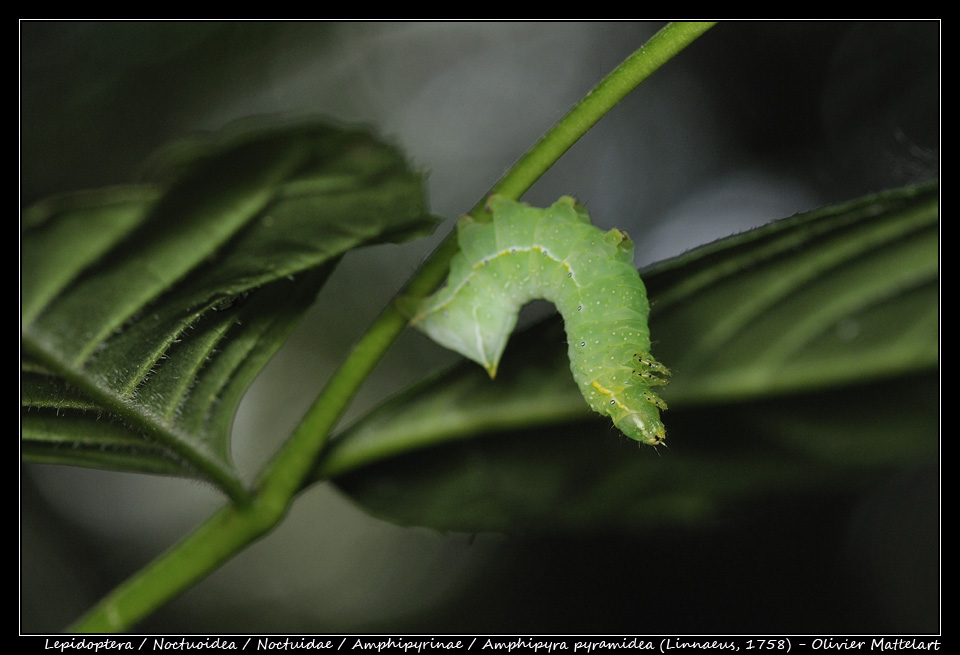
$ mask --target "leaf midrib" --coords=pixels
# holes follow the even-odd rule
[[[100,384],[81,369],[77,369],[59,357],[56,352],[48,348],[28,330],[23,333],[22,340],[24,351],[91,399],[97,405],[110,412],[137,429],[167,445],[174,453],[183,458],[204,475],[218,485],[236,501],[245,501],[250,495],[235,472],[224,466],[220,458],[193,435],[185,433],[172,424],[161,414],[150,410],[148,406],[136,402],[136,396],[124,397],[108,386]]]

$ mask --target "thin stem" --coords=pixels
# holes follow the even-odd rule
[[[162,604],[201,580],[263,533],[260,529],[262,522],[256,520],[256,508],[249,505],[242,509],[235,506],[226,506],[208,519],[192,533],[115,589],[67,630],[71,632],[99,633],[124,631],[155,610]]]
[[[608,75],[542,137],[501,179],[490,191],[517,200],[583,135],[630,92],[659,68],[713,26],[716,22],[679,22],[666,25]]]
[[[244,507],[228,506],[110,594],[70,628],[77,631],[120,631],[129,627],[202,578],[253,541],[270,531],[283,517],[293,498],[306,484],[329,435],[358,389],[408,322],[394,303],[384,310],[346,358],[283,447],[260,476],[252,502]],[[517,199],[606,113],[643,80],[705,32],[713,23],[669,23],[605,78],[522,157],[489,192]],[[414,298],[424,297],[440,285],[458,248],[452,235],[439,246],[407,285],[404,295]],[[483,200],[470,212],[478,216],[483,210]]]

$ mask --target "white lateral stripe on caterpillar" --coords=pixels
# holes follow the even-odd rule
[[[472,266],[474,270],[480,269],[492,261],[504,256],[516,255],[520,253],[537,252],[563,266],[568,273],[568,276],[576,282],[575,275],[569,264],[567,262],[556,257],[547,249],[540,246],[534,245],[534,246],[522,248],[514,247],[502,250],[490,256],[479,261]]]
[[[667,406],[650,387],[665,384],[669,371],[650,355],[647,292],[633,264],[633,244],[625,233],[615,229],[605,232],[592,225],[585,211],[569,196],[542,210],[494,195],[487,202],[493,221],[484,224],[465,216],[457,225],[460,252],[452,259],[447,285],[415,306],[411,324],[445,346],[483,365],[493,378],[521,306],[534,299],[544,298],[554,303],[564,320],[572,373],[586,401],[595,411],[611,417],[617,427],[629,437],[648,444],[660,444],[666,435],[658,412]]]

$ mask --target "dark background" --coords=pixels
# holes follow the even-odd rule
[[[939,472],[933,464],[893,473],[862,494],[813,497],[748,508],[738,522],[648,533],[527,536],[467,535],[393,526],[367,516],[337,489],[320,485],[300,499],[282,527],[140,626],[147,631],[460,631],[611,633],[935,631],[939,629]],[[152,152],[172,139],[253,115],[318,116],[371,125],[406,150],[414,165],[428,170],[432,211],[449,218],[466,211],[513,162],[591,86],[658,29],[661,23],[486,23],[20,22],[21,206],[54,193],[137,181]],[[586,204],[597,223],[627,228],[637,242],[640,267],[719,237],[808,209],[938,176],[940,129],[940,26],[938,22],[820,22],[722,22],[612,111],[524,197],[539,205],[570,193]],[[195,482],[56,467],[21,466],[21,630],[56,631],[200,521],[223,501],[217,492]],[[348,257],[320,299],[343,309],[335,316],[313,311],[253,387],[237,418],[234,459],[250,476],[274,450],[318,391],[330,370],[437,239],[415,244],[374,248]],[[405,335],[361,394],[348,420],[453,358],[415,335]]]

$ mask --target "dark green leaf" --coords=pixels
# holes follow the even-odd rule
[[[861,490],[891,466],[913,466],[936,455],[937,440],[935,378],[911,378],[905,400],[928,399],[910,409],[926,414],[905,433],[884,422],[890,414],[870,415],[883,404],[876,401],[885,384],[739,406],[674,412],[669,435],[673,445],[658,452],[624,439],[603,422],[590,419],[523,431],[493,433],[381,460],[335,477],[337,485],[372,513],[399,524],[469,532],[496,531],[527,533],[558,530],[581,534],[604,529],[633,530],[687,526],[733,518],[743,508],[811,495],[835,494]],[[840,405],[869,396],[869,400],[847,411],[874,418],[857,425],[857,434],[843,435],[844,421],[831,422],[816,416],[808,423],[803,412],[831,402]]]
[[[670,387],[663,392],[668,401],[681,404],[752,398],[902,375],[934,368],[938,361],[938,186],[928,185],[869,197],[786,219],[700,248],[654,268],[645,275],[652,303],[651,329],[656,356],[674,371]]]
[[[244,390],[311,302],[341,255],[358,246],[419,235],[434,225],[424,208],[421,177],[407,168],[400,154],[363,132],[312,125],[303,127],[235,130],[216,139],[195,139],[177,144],[157,159],[156,175],[165,184],[105,190],[52,199],[29,209],[24,215],[22,237],[22,339],[26,357],[23,376],[23,445],[25,457],[36,461],[199,475],[237,494],[240,483],[229,456],[230,422]]]
[[[882,470],[935,457],[937,445],[937,332],[938,226],[936,185],[890,193],[792,218],[703,247],[662,265],[645,275],[654,311],[651,322],[655,355],[675,371],[664,393],[672,408],[664,414],[668,430],[667,448],[658,453],[622,438],[605,420],[593,418],[570,378],[561,324],[555,318],[514,338],[495,382],[467,363],[392,400],[335,440],[318,467],[317,479],[332,478],[373,512],[400,523],[464,530],[575,529],[599,525],[624,527],[718,518],[739,505],[774,496],[859,487]]]

